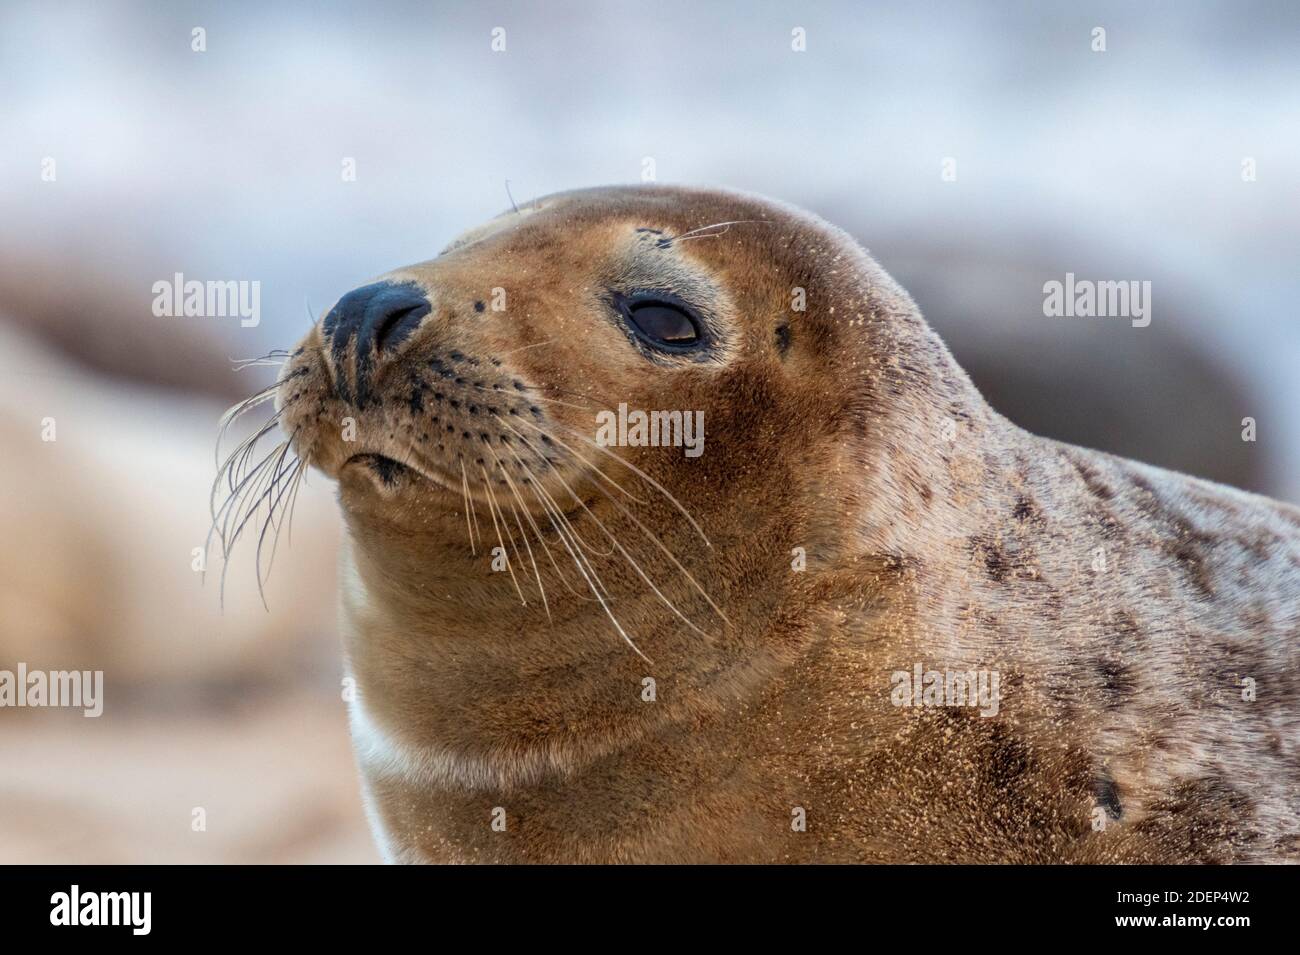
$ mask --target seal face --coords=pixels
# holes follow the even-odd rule
[[[1300,633],[1300,510],[1241,492],[1031,436],[991,411],[903,291],[845,234],[806,213],[755,197],[712,191],[632,186],[550,196],[468,233],[433,260],[394,271],[343,296],[286,361],[277,394],[278,419],[299,457],[337,480],[347,535],[342,606],[348,667],[358,686],[351,719],[372,822],[383,849],[396,861],[1225,861],[1294,859],[1300,837],[1296,638]]]

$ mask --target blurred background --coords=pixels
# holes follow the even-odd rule
[[[105,715],[87,720],[77,711],[0,709],[0,862],[373,862],[348,744],[333,607],[338,529],[328,481],[311,480],[298,507],[292,547],[282,544],[263,609],[249,550],[230,563],[224,612],[211,565],[204,581],[191,565],[206,536],[216,422],[223,408],[273,380],[274,369],[231,363],[291,344],[338,295],[395,266],[429,258],[462,229],[526,198],[574,187],[640,180],[650,158],[658,181],[733,187],[795,202],[849,230],[908,289],[995,406],[1028,429],[1291,500],[1300,500],[1300,229],[1300,6],[1290,3],[553,3],[6,3],[0,19],[0,669],[104,669]],[[1152,323],[1044,317],[1043,283],[1076,277],[1152,282]],[[262,319],[155,317],[153,284],[180,272],[188,279],[260,281]],[[1257,441],[1241,441],[1242,418],[1257,420]],[[41,440],[46,418],[56,421],[56,441]]]

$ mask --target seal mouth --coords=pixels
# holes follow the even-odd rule
[[[373,453],[361,453],[348,458],[344,463],[344,467],[355,464],[367,468],[381,484],[387,487],[394,487],[401,476],[411,473],[411,469],[400,462],[383,454]]]
[[[427,484],[460,495],[460,484],[437,467],[410,459],[400,461],[383,453],[367,451],[355,454],[345,460],[339,470],[340,474],[355,467],[363,470],[378,488],[384,491],[394,491],[421,479]]]

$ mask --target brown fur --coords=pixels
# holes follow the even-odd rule
[[[1300,511],[1253,495],[1028,435],[989,409],[903,291],[845,234],[793,208],[731,193],[637,186],[553,196],[470,233],[439,258],[384,276],[421,285],[434,310],[374,379],[381,401],[358,410],[334,398],[337,376],[318,325],[287,365],[278,401],[297,450],[337,480],[348,530],[343,606],[359,759],[379,840],[398,861],[751,861],[1184,862],[1294,859],[1299,829],[1295,651],[1300,629]],[[643,355],[616,324],[607,295],[639,286],[670,289],[710,314],[722,341],[715,360]],[[697,459],[676,448],[591,448],[595,412],[623,403],[642,409],[703,409],[707,444]],[[1002,677],[1000,712],[892,705],[890,674],[924,668],[997,670]],[[617,634],[506,447],[510,443],[567,515],[617,618],[644,658]],[[488,513],[500,521],[512,573],[492,573],[487,550],[498,542]],[[683,503],[712,546],[665,497],[621,461],[634,465]],[[716,603],[722,617],[636,523],[653,532]],[[681,621],[630,566],[631,556],[697,631]],[[409,466],[382,474],[356,455],[380,453]],[[790,310],[793,287],[806,289],[807,311]],[[356,442],[338,439],[347,417],[356,419]],[[1255,680],[1257,700],[1241,700],[1241,678]],[[643,678],[656,680],[657,700],[642,701]],[[806,550],[807,570],[792,570],[792,549]],[[503,287],[506,311],[482,307]],[[791,827],[796,809],[806,811],[807,832]],[[466,515],[463,464],[475,514]]]

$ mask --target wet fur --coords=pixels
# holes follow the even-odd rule
[[[434,307],[396,361],[377,372],[375,405],[358,411],[333,398],[336,375],[318,325],[286,365],[278,405],[297,454],[338,479],[348,533],[342,601],[357,753],[377,839],[395,861],[740,861],[1195,862],[1295,860],[1300,841],[1296,647],[1300,631],[1300,511],[1286,504],[1029,435],[990,410],[903,291],[845,233],[787,206],[725,192],[638,187],[589,190],[540,200],[468,234],[440,257],[384,276],[424,287]],[[644,355],[609,317],[608,290],[661,286],[699,303],[721,337],[720,350],[704,362]],[[684,504],[708,540],[640,476],[575,439],[621,401],[635,408],[705,410],[706,453],[692,460],[676,449],[612,448]],[[1001,712],[891,706],[891,672],[926,667],[1000,671]],[[521,479],[501,438],[537,443],[534,475],[564,509],[634,650],[611,624],[540,501],[497,482],[496,460]],[[494,493],[512,574],[489,571]],[[650,528],[717,605],[717,611],[636,525]],[[694,629],[651,591],[610,539],[624,546]],[[503,391],[538,432],[510,432]],[[419,469],[369,468],[359,454],[379,454]],[[497,286],[507,289],[507,312],[483,308]],[[359,440],[339,442],[339,420],[354,417]],[[539,444],[543,431],[569,443],[577,454]],[[793,287],[807,289],[807,311],[790,310]],[[807,570],[792,571],[792,548],[806,549]],[[1258,699],[1241,700],[1241,678],[1255,680]],[[643,678],[655,678],[657,701],[642,701]],[[792,831],[794,809],[806,810],[807,832]],[[496,416],[468,410],[501,397]],[[490,827],[495,808],[505,810],[505,832]]]

